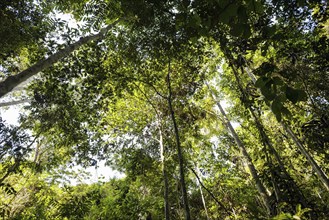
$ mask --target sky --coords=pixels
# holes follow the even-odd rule
[[[74,171],[79,172],[79,170],[90,173],[90,177],[85,179],[79,180],[81,179],[75,178],[70,178],[71,185],[76,185],[79,183],[88,183],[88,184],[97,182],[101,180],[102,181],[107,181],[112,178],[119,178],[124,177],[124,174],[114,170],[107,166],[105,166],[105,161],[99,161],[98,163],[98,167],[96,168],[95,166],[89,167],[85,169],[80,166],[75,166],[73,169]],[[22,110],[23,104],[18,104],[20,105],[16,105],[4,108],[0,108],[0,115],[4,121],[5,120],[8,124],[15,125],[19,125],[18,121],[19,115]],[[4,100],[0,100],[1,103]]]
[[[83,183],[92,183],[100,181],[98,180],[106,181],[110,179],[115,177],[119,178],[124,176],[124,174],[114,170],[107,166],[105,166],[105,161],[98,161],[98,167],[89,167],[85,169],[80,166],[77,166],[73,168],[74,171],[78,171],[82,169],[83,170],[90,173],[90,178],[86,179],[82,179]],[[4,120],[9,124],[14,125],[19,125],[18,121],[20,112],[24,112],[23,111],[22,107],[28,103],[24,103],[8,107],[0,107],[0,116]],[[58,14],[54,14],[56,18],[60,18],[68,22],[70,28],[77,28],[77,24],[74,20],[70,14]],[[11,93],[0,99],[0,103],[3,102],[8,102],[12,100],[18,100],[12,97],[12,93]],[[71,178],[70,181],[72,185],[78,184],[82,180]],[[34,80],[32,78],[18,86],[23,89],[28,82]]]
[[[18,125],[19,109],[20,109],[19,106],[11,106],[13,107],[5,108],[0,108],[0,115],[4,121],[5,120],[8,123],[14,125]]]
[[[98,167],[88,167],[87,169],[83,169],[80,165],[73,168],[73,170],[78,172],[82,169],[86,172],[90,173],[90,179],[82,179],[82,183],[89,183],[98,182],[99,180],[106,181],[112,178],[117,177],[119,178],[125,176],[122,173],[115,171],[109,167],[105,166],[105,161],[98,161]],[[19,114],[23,111],[22,107],[28,103],[24,103],[4,108],[0,108],[0,117],[8,123],[14,125],[18,125]],[[70,27],[77,27],[76,23],[73,19],[71,15],[65,14],[56,14],[55,16],[64,20],[68,21]],[[10,94],[0,100],[0,102],[5,102],[9,101],[14,98]],[[78,184],[80,180],[78,179],[70,179],[72,185]],[[226,102],[222,103],[224,108],[228,107]],[[28,82],[24,82],[20,87],[24,87]],[[238,124],[233,122],[233,126],[236,127]],[[30,79],[30,81],[34,79]]]

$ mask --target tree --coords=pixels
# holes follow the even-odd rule
[[[12,218],[28,217],[81,219],[85,218],[128,219],[165,217],[167,219],[192,218],[230,219],[266,218],[266,212],[273,216],[292,218],[294,214],[315,219],[325,217],[328,195],[314,175],[315,170],[326,187],[328,167],[326,161],[328,155],[326,134],[328,133],[327,112],[328,106],[326,57],[328,50],[327,33],[321,25],[326,25],[328,3],[320,1],[179,1],[108,1],[104,0],[80,1],[70,0],[36,4],[28,1],[3,2],[6,10],[0,10],[9,17],[3,21],[17,32],[23,23],[27,22],[23,29],[32,35],[7,42],[0,62],[5,80],[0,83],[0,94],[5,95],[19,83],[33,75],[37,76],[26,90],[27,99],[32,101],[24,108],[28,112],[21,117],[21,127],[15,128],[3,127],[4,144],[0,168],[5,171],[2,181],[7,207],[3,214]],[[60,187],[55,183],[48,184],[42,175],[50,176],[63,166],[71,166],[75,163],[86,166],[93,165],[104,159],[115,168],[126,174],[125,178],[101,184]],[[73,15],[76,20],[85,22],[77,29],[68,28],[58,20],[45,24],[43,18],[55,9]],[[211,100],[204,81],[218,86],[214,94],[229,104],[227,108]],[[18,163],[16,154],[7,143],[13,143],[25,150]],[[27,184],[13,184],[14,180],[25,180],[24,174],[34,178]],[[215,112],[217,104],[227,128],[218,122],[218,116]],[[57,35],[64,43],[55,42],[51,30],[59,30]],[[31,15],[31,19],[24,14],[24,6],[32,6],[27,10]],[[40,24],[38,31],[28,29],[34,24]],[[242,164],[243,159],[247,160],[249,173]],[[47,212],[44,204],[51,204],[53,208]],[[195,179],[194,167],[197,167],[199,178]],[[200,194],[199,185],[209,193]],[[238,126],[234,129],[231,122],[237,122]],[[31,133],[31,139],[23,133]],[[9,204],[6,198],[14,198]],[[6,28],[2,28],[0,33],[5,33]],[[299,148],[292,147],[295,142]],[[309,161],[313,167],[306,166]]]
[[[0,84],[1,89],[0,96],[1,97],[5,95],[21,83],[25,81],[36,74],[49,67],[64,57],[68,55],[79,48],[82,45],[88,43],[92,41],[95,41],[103,37],[103,35],[107,33],[118,21],[117,21],[112,24],[101,30],[98,34],[82,38],[77,42],[68,46],[54,54],[43,60],[38,61],[38,62],[27,69],[15,75],[9,76],[3,81]]]

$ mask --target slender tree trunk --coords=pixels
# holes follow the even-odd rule
[[[307,159],[318,176],[327,190],[328,192],[329,190],[329,180],[325,173],[324,173],[320,167],[313,158],[308,152],[301,142],[298,138],[290,128],[289,126],[282,122],[281,121],[281,125],[285,130],[288,134],[293,140],[301,152]]]
[[[213,93],[208,84],[206,83],[211,93],[214,100],[215,100],[216,104],[220,111],[220,112],[224,118],[224,123],[225,125],[232,135],[235,141],[243,155],[246,164],[252,176],[252,177],[256,184],[256,187],[260,195],[267,210],[267,211],[270,215],[274,215],[274,211],[271,207],[270,202],[270,197],[267,192],[258,175],[255,166],[254,166],[251,158],[246,149],[244,145],[235,131],[235,130],[231,124],[224,110],[220,104],[216,99],[216,98]]]
[[[265,129],[260,119],[255,112],[255,109],[252,108],[252,104],[247,104],[247,107],[253,118],[255,122],[256,126],[257,129],[261,137],[261,139],[266,149],[268,146],[269,152],[269,153],[274,155],[275,158],[278,163],[280,170],[283,174],[284,179],[288,181],[289,185],[287,186],[289,191],[291,192],[298,197],[299,202],[304,206],[302,207],[307,207],[307,203],[305,198],[303,194],[299,188],[294,180],[287,171],[284,164],[281,159],[280,155],[278,154],[268,136],[265,131]],[[245,100],[249,98],[243,87],[241,80],[237,71],[231,62],[231,67],[233,71],[236,80],[240,91]],[[271,175],[273,182],[275,193],[276,193],[277,201],[280,202],[281,198],[280,193],[281,195],[279,188],[272,171],[271,170]],[[270,159],[268,155],[267,154],[267,150],[265,150],[266,156],[268,161],[270,161]]]
[[[191,168],[190,169],[192,172],[196,177],[201,187],[205,189],[208,193],[216,202],[220,207],[224,209],[225,213],[226,212],[229,216],[231,212],[226,208],[224,204],[220,202],[210,190],[204,185],[196,172],[196,171]]]
[[[35,149],[35,153],[33,163],[35,164],[39,163],[39,160],[40,146],[42,144],[38,143],[37,142]]]
[[[264,130],[264,128],[260,120],[252,110],[253,109],[249,108],[256,123],[257,128],[261,135],[261,137],[263,141],[268,147],[271,154],[273,154],[275,159],[278,163],[280,169],[283,173],[285,179],[288,180],[289,184],[290,187],[292,191],[295,191],[301,204],[305,207],[307,206],[307,203],[305,198],[303,194],[299,188],[295,181],[291,176],[286,169],[284,164],[280,156],[272,144],[272,143],[267,135]]]
[[[159,138],[160,150],[162,166],[162,172],[164,180],[164,202],[165,220],[170,220],[170,214],[169,197],[169,190],[167,173],[166,169],[165,152],[163,144],[163,138],[161,130],[161,128],[159,128]]]
[[[138,85],[137,87],[144,96],[149,104],[151,105],[157,117],[157,124],[159,131],[159,136],[160,154],[162,166],[162,173],[164,181],[164,195],[163,193],[164,199],[164,206],[165,216],[165,220],[170,220],[170,213],[169,194],[169,188],[167,171],[166,162],[166,158],[165,153],[166,155],[164,144],[163,146],[163,141],[162,128],[160,120],[161,117],[156,107],[141,88]]]
[[[329,191],[329,180],[327,176],[313,158],[308,152],[302,143],[288,125],[283,122],[280,122],[281,125],[286,132],[294,142],[295,144],[301,152],[306,158],[311,165],[313,169],[317,174],[319,178],[323,184],[327,191]],[[247,67],[246,71],[247,73],[254,83],[256,82],[256,78],[255,77]]]
[[[179,166],[180,179],[184,208],[185,214],[185,218],[186,220],[190,220],[191,219],[190,215],[190,211],[188,201],[187,191],[186,186],[184,174],[184,162],[182,150],[180,141],[179,132],[176,121],[175,116],[175,115],[172,104],[172,94],[171,90],[170,73],[170,62],[169,64],[168,73],[167,77],[168,89],[169,94],[167,100],[168,100],[168,104],[171,117],[174,128],[175,137],[176,141],[177,153],[178,154]]]
[[[210,219],[207,208],[205,200],[202,189],[201,184],[198,184],[199,186],[200,193],[202,201],[204,208],[206,214],[207,220],[211,220]]]
[[[118,20],[104,28],[100,30],[100,32],[94,35],[89,36],[80,38],[80,40],[72,44],[68,45],[63,49],[60,50],[54,54],[45,59],[39,61],[27,69],[15,75],[7,77],[4,81],[0,82],[0,98],[2,97],[11,91],[17,86],[31,77],[53,65],[53,64],[57,62],[79,48],[83,45],[96,40],[102,39],[109,30],[115,26],[118,22],[123,19],[118,19]]]
[[[1,107],[5,107],[21,104],[26,102],[30,102],[32,100],[30,99],[24,99],[15,101],[4,102],[0,103],[0,109]]]
[[[298,186],[297,185],[286,169],[284,164],[280,156],[274,147],[272,143],[267,135],[264,130],[264,128],[260,120],[252,110],[253,109],[249,108],[254,119],[259,132],[263,141],[269,148],[270,153],[274,155],[275,160],[277,161],[280,168],[284,175],[284,177],[288,179],[292,187],[296,189],[301,193]],[[303,205],[306,205],[306,203],[303,198],[303,201],[301,201]]]

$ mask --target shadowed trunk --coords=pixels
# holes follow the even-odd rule
[[[281,172],[283,172],[283,176],[282,180],[289,183],[282,190],[288,190],[293,195],[298,198],[298,203],[302,203],[303,207],[307,207],[306,199],[294,180],[287,171],[284,164],[281,159],[280,155],[278,153],[275,149],[273,145],[265,131],[265,129],[259,117],[256,113],[254,108],[253,108],[251,103],[247,102],[246,106],[253,118],[261,138],[261,140],[265,148],[265,152],[266,156],[268,162],[272,164],[270,157],[267,154],[267,147],[270,154],[272,154],[278,163]],[[238,85],[238,87],[243,97],[241,101],[248,100],[250,95],[245,91],[238,73],[231,62],[231,67]],[[281,195],[279,187],[275,180],[273,172],[271,170],[271,175],[277,199],[277,203],[281,201]],[[296,205],[298,204],[293,204]]]
[[[327,176],[313,158],[308,152],[302,143],[296,135],[286,123],[282,122],[280,122],[281,125],[286,132],[294,142],[300,151],[306,158],[316,173],[323,184],[327,191],[329,191],[329,180]],[[246,70],[247,73],[254,83],[256,82],[256,78],[255,77],[247,67]]]
[[[183,199],[184,208],[185,214],[185,218],[186,220],[190,220],[191,219],[190,215],[190,211],[188,201],[187,191],[186,186],[184,174],[184,163],[183,154],[182,152],[180,140],[178,127],[176,122],[175,115],[172,104],[172,94],[171,90],[170,73],[170,63],[169,63],[167,79],[168,86],[168,90],[169,94],[167,100],[168,100],[168,104],[171,117],[174,128],[175,137],[176,141],[177,155],[178,155],[179,165],[180,181]]]

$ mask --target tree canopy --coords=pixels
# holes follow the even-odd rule
[[[329,143],[329,58],[328,2],[320,0],[248,0],[170,0],[166,1],[146,0],[129,1],[125,0],[41,1],[24,0],[6,1],[0,2],[0,97],[3,101],[0,108],[16,105],[22,106],[18,125],[9,125],[4,118],[0,118],[0,219],[250,219],[326,219],[329,211],[329,181],[328,177]],[[97,167],[102,161],[125,176],[91,183],[70,184],[70,178],[85,178],[85,173],[69,169],[76,166]]]

